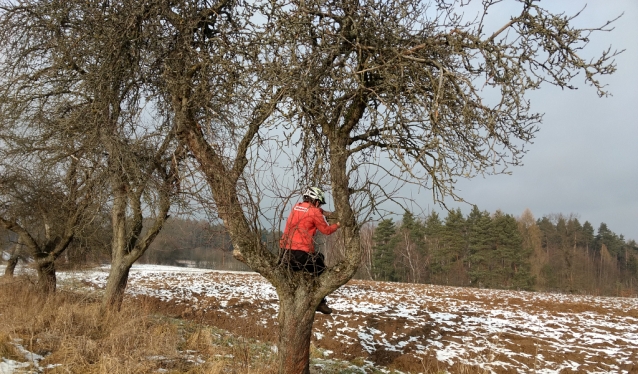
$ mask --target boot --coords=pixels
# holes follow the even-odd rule
[[[328,306],[325,299],[324,298],[318,306],[317,305],[316,311],[318,311],[324,314],[330,314],[332,313],[332,309],[329,307]]]

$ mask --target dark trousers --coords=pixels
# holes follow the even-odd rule
[[[294,271],[300,271],[302,270],[316,275],[317,276],[323,273],[326,268],[325,261],[323,254],[316,252],[312,254],[301,250],[292,250],[282,249],[279,262],[288,266]]]

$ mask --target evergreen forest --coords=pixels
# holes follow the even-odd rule
[[[630,296],[636,294],[638,275],[638,247],[635,240],[628,240],[610,230],[604,222],[596,229],[587,221],[581,223],[576,217],[557,214],[535,219],[528,209],[519,218],[496,210],[493,214],[479,210],[476,205],[466,217],[459,209],[449,211],[445,218],[434,212],[421,219],[406,211],[398,223],[388,218],[371,227],[363,234],[369,236],[367,262],[361,267],[367,277],[377,280],[439,284],[443,285],[604,295]]]

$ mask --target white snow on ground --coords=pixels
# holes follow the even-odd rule
[[[51,369],[55,367],[55,365],[48,365],[43,367],[39,364],[45,357],[29,351],[21,345],[21,340],[17,339],[12,343],[17,349],[19,353],[23,355],[26,361],[25,362],[21,362],[3,358],[0,358],[0,374],[27,373],[42,373],[47,369]]]
[[[0,363],[0,374],[11,374],[20,370],[25,370],[25,369],[30,367],[32,363],[26,362],[19,362],[12,360],[7,359],[3,359]]]
[[[328,297],[329,304],[335,311],[330,317],[316,318],[314,339],[319,345],[329,337],[345,345],[354,345],[371,355],[383,351],[389,354],[436,358],[443,367],[457,364],[478,366],[491,372],[509,371],[544,373],[558,373],[565,370],[578,372],[627,373],[638,369],[638,299],[585,296],[388,283],[350,282]],[[276,290],[262,277],[254,273],[216,272],[200,269],[137,265],[130,271],[127,295],[145,295],[185,305],[205,313],[212,310],[238,318],[242,316],[242,307],[226,308],[228,301],[237,300],[262,308],[263,324],[276,324],[278,305]],[[105,287],[108,268],[93,271],[59,274],[60,283],[72,278],[85,281],[99,288]],[[210,304],[211,298],[219,302]]]

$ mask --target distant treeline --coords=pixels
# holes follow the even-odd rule
[[[143,263],[184,266],[225,270],[251,270],[248,266],[234,259],[232,255],[232,243],[228,234],[223,225],[215,225],[203,220],[195,220],[169,219],[156,239],[139,261]]]
[[[550,291],[607,295],[635,295],[638,287],[638,246],[634,240],[629,241],[611,231],[603,222],[596,231],[588,221],[581,224],[577,218],[558,214],[535,219],[528,209],[518,218],[500,211],[490,214],[475,207],[466,217],[459,210],[451,210],[443,220],[435,211],[421,220],[409,212],[405,212],[400,223],[387,219],[366,228],[362,233],[367,250],[361,269],[362,276],[377,280],[426,283],[457,286]]]
[[[606,295],[634,295],[638,293],[638,246],[634,240],[626,241],[623,236],[614,233],[602,222],[596,231],[589,222],[580,223],[576,217],[558,214],[535,219],[528,209],[519,218],[499,211],[491,214],[476,207],[465,217],[459,209],[450,211],[444,219],[434,211],[426,217],[417,217],[406,211],[398,222],[388,219],[372,224],[366,224],[361,231],[364,252],[358,278],[377,280],[491,288],[549,291]],[[139,262],[145,263],[229,270],[251,270],[232,257],[232,244],[224,227],[203,220],[171,218]],[[108,263],[110,259],[108,223],[102,229],[93,231],[92,235],[76,240],[60,261],[60,266],[73,266],[98,263]],[[325,253],[329,264],[336,262],[344,255],[338,232],[330,237],[318,236],[316,246]],[[264,232],[263,239],[273,251],[277,251],[279,232]],[[15,249],[15,237],[6,231],[3,235],[6,255]]]

